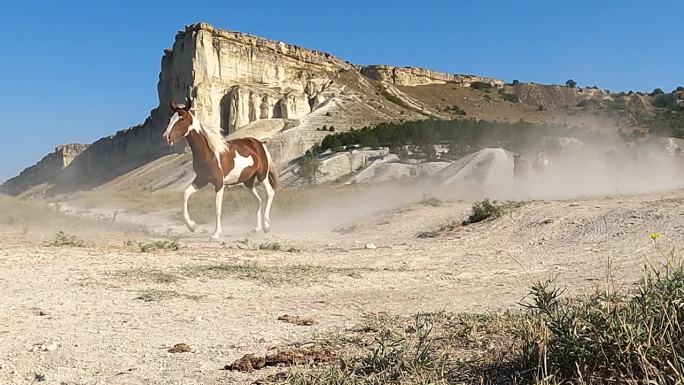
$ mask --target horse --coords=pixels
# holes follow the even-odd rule
[[[514,164],[513,168],[514,180],[527,180],[530,172],[531,167],[530,162],[519,154],[513,154]]]
[[[547,158],[545,150],[538,150],[537,153],[536,158],[532,164],[532,168],[537,175],[537,179],[541,179],[542,175],[552,166],[552,162]]]
[[[213,129],[202,124],[192,111],[192,100],[188,98],[185,105],[180,105],[170,102],[171,112],[170,120],[162,138],[167,145],[172,145],[177,140],[185,138],[192,152],[193,166],[196,175],[192,183],[183,192],[183,215],[186,226],[192,233],[198,227],[188,214],[188,200],[193,193],[209,184],[213,185],[215,190],[216,226],[212,238],[219,239],[221,232],[221,220],[224,186],[243,184],[253,193],[259,205],[256,216],[255,232],[270,232],[270,210],[278,184],[277,174],[270,154],[264,143],[254,138],[243,138],[226,141],[222,136],[219,129]],[[268,197],[262,218],[262,200],[257,190],[258,183],[263,183]]]

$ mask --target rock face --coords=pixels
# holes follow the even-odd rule
[[[461,86],[468,87],[474,82],[480,82],[487,83],[493,86],[503,86],[504,82],[500,80],[489,78],[470,75],[452,74],[443,73],[426,69],[413,67],[395,67],[387,65],[374,65],[361,68],[361,72],[366,76],[376,80],[389,82],[395,85],[404,86],[416,86],[432,84],[437,84],[454,83]]]
[[[29,188],[39,184],[53,182],[58,175],[68,166],[73,162],[75,158],[88,148],[88,145],[82,144],[68,144],[56,147],[54,152],[47,155],[36,164],[23,170],[19,175],[6,181],[2,187],[2,191],[11,195],[18,195]]]
[[[178,34],[172,50],[167,51],[162,62],[162,73],[160,79],[160,100],[162,107],[170,100],[182,101],[185,96],[193,95],[195,102],[195,109],[201,121],[210,126],[221,127],[226,134],[231,133],[243,126],[257,120],[275,118],[297,119],[311,112],[313,107],[324,102],[326,93],[333,85],[333,80],[338,72],[353,70],[352,66],[326,53],[302,48],[245,34],[217,29],[207,24],[201,23],[187,27]]]

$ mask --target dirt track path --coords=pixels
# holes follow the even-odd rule
[[[385,311],[406,314],[439,310],[476,312],[516,307],[532,281],[554,277],[572,293],[586,293],[605,283],[609,259],[616,282],[627,283],[640,278],[645,261],[661,262],[649,234],[655,231],[665,233],[658,243],[662,250],[681,244],[684,237],[684,190],[665,194],[566,201],[530,202],[494,221],[460,228],[435,238],[417,239],[416,234],[465,217],[470,205],[464,202],[416,203],[362,217],[332,231],[287,231],[286,227],[269,236],[251,236],[247,244],[227,236],[224,243],[210,243],[201,235],[181,239],[187,245],[182,250],[141,253],[136,245],[125,245],[125,234],[81,233],[89,247],[45,247],[33,233],[22,235],[20,229],[5,226],[0,231],[0,384],[30,383],[43,374],[48,384],[211,384],[252,381],[261,374],[239,374],[218,370],[244,354],[307,340],[314,334],[351,326],[368,313]],[[282,314],[309,316],[318,322],[313,326],[296,326],[276,320]],[[190,345],[195,353],[171,354],[167,348],[181,341]],[[286,251],[258,250],[268,243],[300,250]],[[364,248],[370,242],[378,248]]]

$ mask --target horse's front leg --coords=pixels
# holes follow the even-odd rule
[[[216,206],[216,225],[214,234],[212,236],[213,239],[219,239],[221,231],[221,219],[222,211],[223,195],[225,187],[222,185],[216,192],[215,200]]]
[[[186,188],[184,192],[183,215],[185,223],[189,230],[193,232],[196,230],[197,226],[195,222],[191,220],[188,211],[188,202],[191,195],[197,191],[197,189],[193,183]]]

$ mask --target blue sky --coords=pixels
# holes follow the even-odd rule
[[[523,1],[400,1],[307,1],[139,1],[1,1],[0,6],[0,25],[4,31],[1,57],[0,132],[4,136],[0,167],[0,181],[12,176],[53,149],[58,144],[72,142],[87,143],[142,121],[158,103],[156,89],[163,49],[171,46],[176,32],[186,24],[205,21],[219,27],[246,32],[328,52],[358,64],[383,64],[420,66],[448,72],[479,74],[503,79],[563,84],[570,77],[582,85],[596,85],[613,90],[651,90],[656,87],[670,90],[684,83],[684,49],[681,39],[684,2],[675,0],[654,2],[623,0]]]

